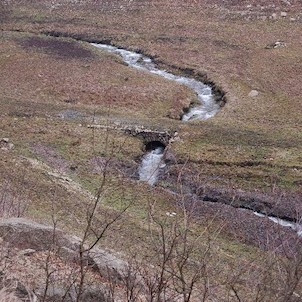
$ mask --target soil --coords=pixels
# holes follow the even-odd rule
[[[82,59],[95,58],[94,53],[90,50],[80,46],[80,44],[73,41],[68,41],[56,39],[52,39],[40,37],[29,37],[20,41],[21,46],[26,49],[36,49],[37,51],[41,51],[55,56],[61,58],[78,58]]]

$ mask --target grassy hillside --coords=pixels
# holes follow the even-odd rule
[[[6,1],[0,4],[0,138],[1,142],[0,185],[3,206],[1,216],[26,216],[41,222],[52,223],[55,215],[59,227],[81,237],[87,221],[87,213],[92,206],[93,197],[103,184],[95,222],[99,229],[127,206],[127,210],[108,231],[101,242],[102,247],[120,252],[125,260],[137,253],[137,259],[157,266],[161,225],[166,226],[168,242],[176,229],[181,235],[187,228],[187,212],[189,216],[189,244],[193,246],[192,261],[203,259],[207,266],[201,279],[211,283],[208,301],[255,301],[299,301],[301,294],[300,276],[294,288],[288,289],[293,284],[292,267],[299,267],[300,242],[294,230],[276,225],[267,218],[256,217],[252,211],[235,208],[239,206],[296,221],[300,220],[302,195],[302,103],[300,90],[302,81],[301,40],[301,2],[290,3],[262,1],[260,6],[250,1],[215,1],[42,1]],[[186,71],[193,77],[201,73],[226,93],[227,103],[213,119],[182,123],[178,118],[183,109],[196,100],[194,93],[184,86],[126,65],[119,56],[94,48],[88,41],[105,42],[147,54],[162,68],[181,74]],[[138,181],[137,170],[145,150],[145,141],[120,129],[131,129],[139,126],[154,130],[165,130],[178,133],[178,138],[167,148],[167,165],[158,184],[153,187]],[[287,46],[278,48],[267,46],[283,40]],[[290,290],[298,300],[283,300]],[[271,282],[271,287],[262,287],[263,282]],[[100,128],[91,128],[90,124],[98,124]],[[207,196],[216,202],[205,202]],[[194,270],[190,267],[187,272],[190,276]],[[256,95],[249,94],[256,89]]]

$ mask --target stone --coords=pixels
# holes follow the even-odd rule
[[[280,13],[281,18],[282,17],[286,17],[287,15],[287,13],[283,11]]]
[[[268,49],[272,49],[285,47],[287,46],[285,42],[281,41],[276,41],[276,42],[269,44],[264,48]]]
[[[14,148],[14,144],[10,142],[9,138],[2,138],[0,141],[0,149],[4,151],[8,151]]]
[[[172,151],[168,149],[165,153],[164,156],[164,158],[165,162],[170,163],[176,163],[177,161],[175,154],[174,155]]]
[[[100,275],[113,281],[121,283],[127,275],[128,267],[128,263],[118,258],[111,253],[104,250],[98,249],[94,249],[89,252],[89,259],[90,265],[93,269],[97,270]]]
[[[281,41],[276,41],[273,48],[279,48],[286,47],[286,43]]]
[[[278,18],[276,13],[273,13],[271,16],[271,17],[273,20],[277,20],[277,18]]]
[[[248,95],[250,97],[255,97],[259,95],[259,92],[256,90],[251,90]]]
[[[7,278],[6,274],[2,274],[0,280],[0,289],[8,289],[3,292],[5,292],[10,295],[6,297],[8,299],[2,300],[0,296],[0,301],[7,302],[11,301],[11,302],[15,301],[32,302],[36,302],[39,300],[38,299],[34,292],[15,279]]]
[[[20,249],[33,249],[37,251],[43,251],[52,249],[54,246],[67,248],[73,251],[77,251],[78,246],[79,242],[76,242],[64,235],[62,231],[56,230],[55,237],[53,241],[53,236],[54,230],[52,226],[46,226],[32,221],[24,218],[9,218],[7,219],[0,219],[0,235],[6,243],[7,242],[10,246]]]
[[[24,249],[26,250],[21,250],[20,252],[20,256],[21,255],[29,256],[35,253],[37,251],[33,249]]]
[[[0,219],[0,238],[11,247],[17,248],[31,253],[33,251],[46,251],[50,250],[55,252],[62,258],[71,262],[79,262],[79,247],[81,239],[75,236],[69,236],[64,234],[62,230],[56,229],[54,234],[54,227],[40,224],[24,218],[9,218],[7,219]],[[112,254],[102,249],[95,248],[84,256],[88,266],[89,266],[96,271],[102,276],[118,282],[122,280],[127,270],[127,262],[123,261]]]

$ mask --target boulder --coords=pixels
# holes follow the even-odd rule
[[[51,250],[56,252],[63,260],[78,262],[79,258],[79,252],[80,238],[66,235],[62,231],[57,229],[55,231],[52,226],[48,226],[40,224],[24,218],[9,218],[0,220],[0,238],[10,246],[21,250],[34,251],[44,251]],[[85,255],[87,263],[91,268],[97,271],[102,276],[118,282],[122,280],[127,268],[127,263],[113,255],[113,254],[99,248],[95,248]]]
[[[11,246],[22,250],[29,249],[33,249],[37,251],[41,251],[50,250],[56,247],[61,248],[65,248],[65,254],[67,250],[70,254],[75,253],[78,249],[79,244],[79,240],[71,237],[65,236],[61,230],[55,230],[52,226],[48,226],[40,224],[24,218],[10,218],[6,219],[0,219],[0,235],[4,241],[8,243]]]
[[[94,249],[89,252],[89,262],[93,269],[97,270],[99,274],[107,279],[111,280],[118,283],[123,281],[127,274],[128,268],[128,263],[118,258],[111,253],[100,249]]]
[[[250,97],[255,97],[259,95],[259,92],[256,90],[251,90],[248,95]]]

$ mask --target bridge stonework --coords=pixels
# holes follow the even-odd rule
[[[137,137],[143,140],[145,144],[146,144],[153,141],[157,141],[161,143],[166,146],[170,143],[171,139],[175,138],[175,132],[167,131],[158,131],[149,129],[139,128],[133,128],[131,129],[127,129],[126,132],[131,135],[135,137]]]

